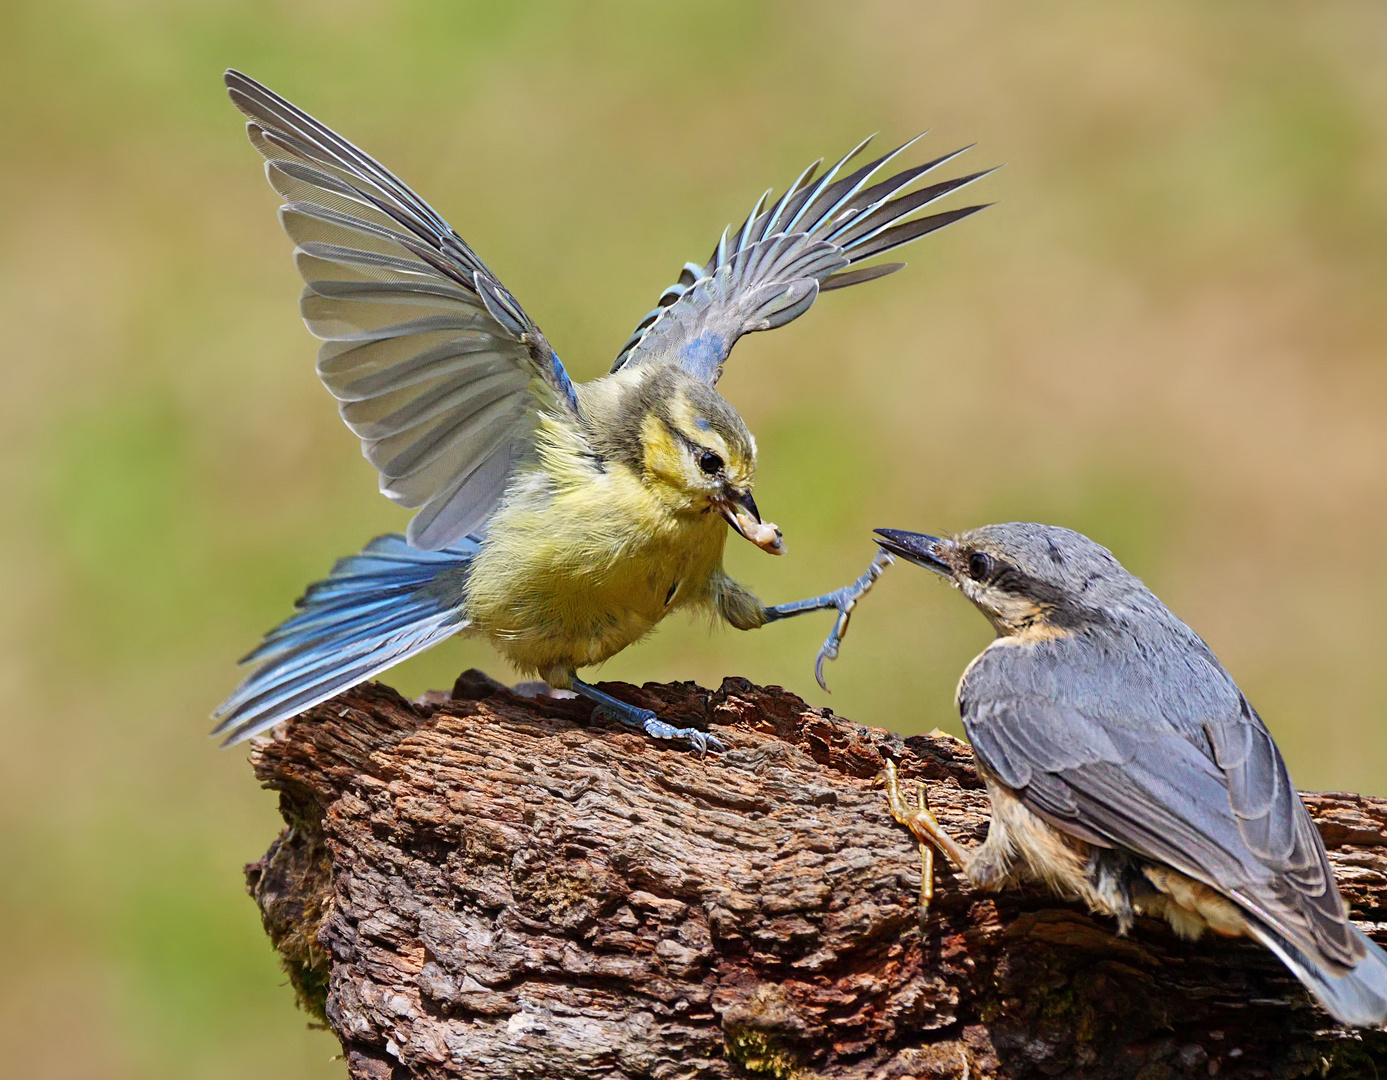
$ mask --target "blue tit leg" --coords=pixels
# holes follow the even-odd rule
[[[842,639],[846,633],[852,611],[856,604],[871,588],[884,571],[894,560],[890,554],[880,549],[865,573],[854,582],[833,592],[814,598],[765,608],[766,621],[769,622],[810,612],[832,608],[839,612],[833,628],[818,652],[815,665],[815,677],[822,689],[828,690],[823,675],[824,662],[837,658]]]
[[[724,751],[728,748],[712,734],[693,728],[677,728],[659,719],[653,711],[626,703],[573,676],[571,680],[571,689],[580,695],[598,703],[598,711],[617,720],[625,725],[642,731],[653,738],[665,740],[686,740],[690,746],[701,754],[706,754],[707,750]]]

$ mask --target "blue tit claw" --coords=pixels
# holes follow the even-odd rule
[[[613,719],[626,726],[642,731],[651,738],[674,742],[684,741],[701,756],[706,756],[709,750],[724,752],[729,748],[713,734],[690,727],[679,728],[661,720],[655,712],[619,700],[589,684],[585,683],[575,677],[571,680],[572,690],[598,704],[593,714]]]
[[[816,681],[825,692],[829,692],[823,673],[824,662],[837,659],[842,641],[847,631],[851,614],[857,603],[872,587],[888,566],[894,562],[893,555],[880,549],[864,574],[850,584],[825,595],[808,600],[765,608],[767,622],[816,610],[835,609],[838,613],[833,627],[817,654],[814,668]]]
[[[779,618],[801,616],[808,611],[824,611],[831,607],[839,613],[814,659],[814,676],[825,693],[829,692],[828,683],[824,681],[824,661],[838,659],[838,649],[847,633],[847,625],[859,600],[863,598],[895,559],[886,550],[878,550],[866,572],[852,584],[809,600],[798,600],[794,603],[780,603],[766,609],[766,622],[773,622]]]
[[[652,713],[647,710],[640,711],[649,715],[641,725],[646,734],[654,738],[670,741],[684,740],[701,756],[705,756],[710,749],[720,753],[725,751],[729,748],[714,735],[692,727],[678,728],[660,720]]]
[[[659,719],[656,713],[650,710],[633,706],[619,709],[603,703],[594,710],[594,714],[615,720],[629,727],[637,728],[652,738],[672,742],[684,741],[701,756],[705,756],[710,749],[720,753],[729,749],[716,736],[692,727],[679,728]]]
[[[838,612],[833,628],[821,647],[816,659],[815,670],[816,679],[823,690],[829,692],[823,676],[823,663],[837,658],[842,640],[846,634],[852,612],[859,600],[866,595],[885,571],[894,561],[894,556],[883,550],[878,550],[866,571],[857,580],[832,594],[836,599],[835,606]]]
[[[817,683],[826,693],[831,693],[824,678],[823,669],[825,662],[836,659],[839,653],[839,644],[843,633],[846,629],[847,619],[840,615],[832,632],[819,649],[815,661],[814,672]]]

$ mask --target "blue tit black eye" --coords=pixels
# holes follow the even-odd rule
[[[724,466],[724,461],[719,455],[711,451],[705,451],[701,456],[699,460],[699,466],[705,474],[713,475],[719,472]]]
[[[980,552],[974,552],[969,556],[967,568],[968,576],[976,581],[983,581],[991,577],[994,567],[994,560],[987,554]]]

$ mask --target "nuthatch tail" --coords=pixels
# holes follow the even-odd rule
[[[1339,1022],[1374,1027],[1387,1021],[1387,955],[1350,922],[1322,843],[1264,723],[1204,642],[1102,547],[1072,530],[1015,522],[979,528],[950,539],[887,529],[877,530],[881,548],[940,574],[976,605],[996,628],[999,637],[968,666],[958,688],[957,702],[993,807],[987,841],[969,853],[952,842],[924,806],[910,807],[889,771],[891,805],[899,821],[949,855],[977,888],[994,889],[1030,877],[1115,918],[1124,933],[1138,913],[1165,917],[1180,936],[1195,939],[1206,929],[1229,936],[1249,936],[1271,949]]]
[[[762,520],[753,495],[757,447],[741,416],[715,389],[724,362],[741,335],[780,327],[807,311],[820,292],[873,280],[904,265],[869,261],[983,208],[917,213],[984,174],[915,185],[953,153],[872,182],[905,146],[856,168],[847,164],[866,142],[819,176],[811,165],[777,201],[761,200],[736,232],[725,231],[707,263],[688,263],[621,349],[608,376],[578,386],[529,315],[444,219],[380,163],[263,85],[232,70],[225,81],[274,188],[286,200],[279,213],[306,286],[299,303],[310,332],[322,339],[317,371],[380,477],[381,492],[417,512],[404,536],[382,536],[306,590],[296,615],[270,632],[246,661],[256,667],[214,715],[229,743],[248,738],[457,633],[483,635],[518,668],[585,696],[629,726],[702,749],[720,744],[701,730],[675,727],[578,679],[577,669],[600,663],[642,637],[674,609],[703,609],[742,630],[814,610],[835,609],[839,616],[816,666],[835,655],[848,615],[890,558],[882,554],[856,582],[811,600],[769,607],[722,570],[728,527],[769,553],[784,551],[779,528]]]

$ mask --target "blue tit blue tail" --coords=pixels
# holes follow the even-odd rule
[[[312,584],[295,605],[301,611],[271,631],[241,663],[259,665],[212,715],[218,722],[212,734],[225,736],[223,746],[251,738],[466,628],[465,603],[468,572],[480,544],[473,536],[437,552],[412,548],[403,536],[393,533],[373,539],[360,554],[338,560],[329,578]]]
[[[1366,949],[1366,954],[1354,967],[1343,974],[1335,974],[1272,931],[1253,922],[1254,935],[1286,965],[1336,1020],[1343,1024],[1361,1027],[1380,1027],[1387,1023],[1387,954],[1356,927],[1350,928]]]

